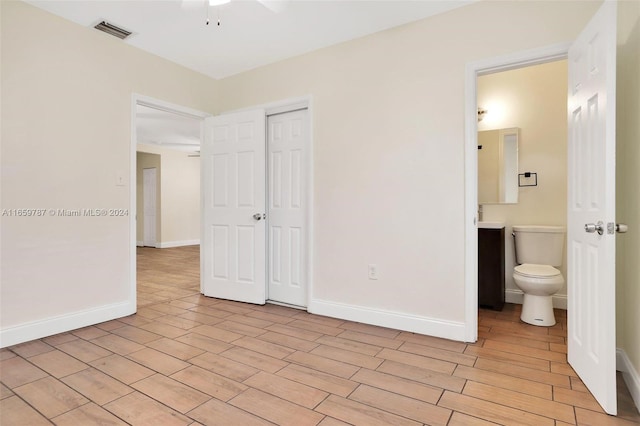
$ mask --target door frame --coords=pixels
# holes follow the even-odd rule
[[[307,268],[307,300],[304,308],[307,312],[313,298],[314,256],[315,241],[314,236],[314,164],[313,115],[313,95],[305,95],[247,107],[221,112],[223,114],[242,112],[262,108],[265,112],[265,127],[269,116],[291,112],[303,109],[307,109],[307,131],[308,151],[306,167],[308,171],[307,185],[304,189],[307,196],[308,209],[306,218],[308,227],[306,254]],[[301,307],[273,301],[268,299],[268,282],[269,248],[268,231],[265,231],[267,236],[265,250],[267,255],[265,273],[265,293],[267,302],[300,309]],[[268,198],[268,176],[269,172],[268,165],[268,160],[265,156],[265,175],[266,195]],[[268,128],[265,128],[265,147],[268,140]],[[266,230],[268,230],[269,216],[268,214]],[[268,203],[264,206],[268,210]]]
[[[478,293],[477,289],[478,281],[478,243],[477,238],[478,206],[477,131],[477,77],[488,74],[541,64],[567,58],[571,43],[562,43],[541,48],[512,53],[507,55],[485,59],[467,64],[465,71],[465,145],[464,149],[465,165],[465,261],[465,324],[464,339],[468,342],[477,342],[478,316]]]
[[[204,119],[212,114],[201,111],[132,92],[130,113],[131,131],[130,145],[129,188],[130,197],[129,202],[129,273],[130,291],[128,299],[132,307],[135,307],[134,312],[137,311],[137,264],[136,260],[137,246],[137,187],[136,183],[137,169],[137,162],[136,158],[137,146],[137,136],[136,123],[137,117],[136,110],[138,105],[144,106],[196,119],[200,121],[200,140],[202,145],[204,136]],[[200,209],[202,210],[202,199]],[[202,269],[202,260],[200,263]]]

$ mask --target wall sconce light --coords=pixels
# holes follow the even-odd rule
[[[480,108],[477,109],[478,119],[477,117],[478,122],[482,121],[484,117],[488,112],[487,110]]]

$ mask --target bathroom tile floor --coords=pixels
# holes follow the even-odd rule
[[[199,247],[167,249],[138,248],[138,314],[0,350],[0,422],[1,426],[50,424],[67,425],[269,425],[453,425],[638,425],[640,418],[623,383],[619,388],[619,416],[606,416],[566,361],[566,312],[557,310],[558,325],[548,328],[530,326],[519,321],[520,305],[506,305],[502,312],[479,311],[479,340],[473,345],[309,314],[303,311],[272,305],[259,306],[202,297],[199,293]]]

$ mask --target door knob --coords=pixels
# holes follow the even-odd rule
[[[620,224],[616,224],[615,227],[616,232],[621,233],[625,233],[628,231],[628,227],[626,224],[618,223]]]
[[[263,215],[260,213],[255,213],[253,216],[254,219],[258,221],[262,219]]]
[[[602,221],[598,221],[597,225],[592,223],[585,224],[585,231],[588,233],[593,233],[597,231],[599,235],[603,235],[604,231],[604,224]]]

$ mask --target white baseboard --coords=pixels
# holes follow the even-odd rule
[[[465,324],[462,322],[449,321],[396,312],[381,310],[360,306],[343,304],[315,299],[311,301],[308,307],[308,312],[315,314],[364,323],[438,337],[460,341],[465,341]]]
[[[634,401],[636,407],[640,412],[640,375],[631,362],[626,353],[623,349],[617,347],[616,354],[616,358],[617,370],[622,372],[625,383]]]
[[[133,303],[128,302],[122,302],[77,312],[31,322],[7,328],[0,330],[0,348],[11,346],[21,343],[69,331],[130,315],[136,312],[136,304],[134,299]]]
[[[197,239],[195,240],[188,240],[176,241],[162,242],[157,244],[157,248],[168,248],[185,246],[198,245],[199,245],[201,240]]]
[[[144,242],[142,241],[136,241],[136,246],[141,247],[145,246],[144,245]]]
[[[519,304],[523,304],[523,298],[524,294],[521,290],[517,289],[505,289],[505,302],[510,303]],[[552,296],[553,308],[567,310],[567,295],[558,294]]]

